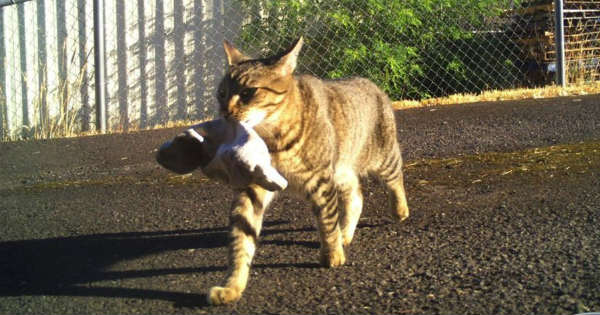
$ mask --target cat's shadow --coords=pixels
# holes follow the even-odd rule
[[[0,296],[45,295],[135,298],[167,300],[180,307],[206,307],[206,295],[145,289],[99,286],[96,282],[177,274],[196,274],[226,271],[226,265],[191,268],[170,268],[143,270],[109,271],[108,267],[120,262],[164,252],[186,249],[208,249],[228,246],[228,226],[208,229],[97,234],[67,237],[0,242]],[[271,236],[275,234],[314,230],[314,228],[290,229],[271,228],[288,222],[282,221],[274,221],[264,223],[264,236]],[[287,240],[274,240],[269,237],[261,243],[279,246],[305,246],[311,248],[318,248],[319,242]],[[321,268],[317,263],[307,262],[288,264],[255,264],[252,268]]]

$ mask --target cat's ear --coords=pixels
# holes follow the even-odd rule
[[[303,39],[301,36],[288,50],[275,64],[277,70],[281,76],[286,76],[291,75],[294,71],[297,65],[297,60],[298,56],[303,44]]]
[[[246,56],[232,45],[231,43],[226,40],[225,39],[223,45],[227,57],[228,65],[230,66],[238,64],[246,60],[249,60],[250,58]]]

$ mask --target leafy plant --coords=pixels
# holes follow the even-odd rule
[[[482,45],[474,40],[489,40],[477,33],[503,14],[505,8],[509,7],[509,0],[486,0],[474,1],[452,0],[341,0],[335,1],[313,0],[238,0],[247,17],[238,41],[245,49],[259,55],[266,55],[285,48],[297,37],[304,36],[307,44],[301,57],[301,71],[307,71],[322,77],[337,78],[357,75],[371,78],[394,99],[419,99],[442,95],[448,91],[463,92],[480,88],[479,77],[483,71],[467,71],[467,67],[477,64],[476,56],[470,54],[466,44]],[[507,64],[513,61],[501,57],[499,63]],[[470,80],[476,84],[466,84]],[[461,52],[454,49],[466,49]]]

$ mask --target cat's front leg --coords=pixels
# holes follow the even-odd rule
[[[228,304],[237,301],[246,287],[248,279],[250,266],[255,252],[257,241],[262,225],[264,211],[274,197],[275,193],[266,190],[256,185],[251,185],[239,194],[236,198],[233,204],[230,220],[231,236],[231,242],[229,246],[229,271],[225,286],[216,286],[211,288],[207,296],[208,302],[214,305]]]

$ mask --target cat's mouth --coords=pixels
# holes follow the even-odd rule
[[[267,115],[264,111],[255,110],[250,112],[249,112],[244,115],[240,115],[243,117],[238,117],[238,115],[230,114],[228,114],[224,117],[228,120],[243,123],[247,126],[251,128],[252,128],[261,123],[265,119]]]
[[[242,121],[241,122],[243,123],[251,128],[252,128],[261,123],[264,119],[264,117],[263,117],[259,119],[253,118],[246,119]]]

